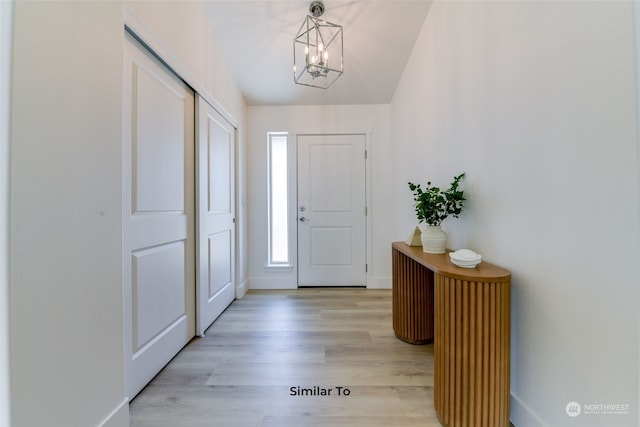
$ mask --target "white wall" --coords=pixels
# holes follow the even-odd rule
[[[96,425],[124,403],[123,386],[120,210],[121,118],[121,63],[122,7],[114,3],[85,4],[68,2],[44,3],[17,2],[15,6],[11,166],[11,374],[13,422],[15,426],[75,425],[80,426]]]
[[[270,272],[265,269],[267,262],[267,131],[285,131],[290,133],[290,146],[294,150],[296,142],[295,135],[305,133],[366,133],[369,153],[368,173],[370,177],[368,206],[370,214],[368,218],[370,231],[368,287],[391,287],[390,243],[392,238],[388,225],[391,220],[391,211],[390,201],[392,197],[389,179],[391,175],[391,165],[388,161],[391,154],[391,142],[389,138],[389,106],[381,105],[364,106],[318,106],[248,107],[248,168],[249,202],[248,206],[249,260],[250,288],[255,289],[291,289],[297,287],[297,270],[285,272]],[[292,176],[291,189],[295,198],[295,180]],[[295,261],[296,251],[294,236],[292,253]],[[295,211],[291,220],[295,222]]]
[[[0,427],[9,427],[11,423],[10,419],[9,382],[9,271],[9,257],[8,253],[9,243],[9,188],[10,118],[11,66],[12,68],[12,47],[13,1],[1,1],[0,6],[0,65],[0,117],[0,255]]]
[[[640,165],[640,5],[634,1],[632,5],[634,17],[633,22],[633,26],[635,42],[634,44],[635,50],[635,63],[636,85],[636,129],[638,149],[637,147],[638,164]],[[640,373],[640,310],[638,310],[638,328],[637,328],[639,336],[638,343],[638,370]],[[637,407],[640,408],[640,379],[638,383]],[[638,174],[639,186],[639,192],[640,190],[640,173]],[[640,420],[640,414],[638,416]]]
[[[18,2],[15,6],[12,111],[10,261],[11,311],[10,323],[11,347],[10,352],[12,425],[16,427],[57,426],[128,426],[128,407],[124,393],[123,360],[121,240],[122,65],[125,7],[121,1],[99,2]],[[131,5],[142,24],[175,59],[212,94],[221,93],[219,100],[239,122],[244,119],[244,103],[221,58],[200,2],[165,2],[156,5],[164,14],[155,14],[151,4],[139,5]]]
[[[394,179],[395,237],[402,238],[415,222],[407,180],[448,184],[455,173],[467,172],[465,186],[468,199],[463,217],[445,221],[452,248],[469,247],[512,272],[511,418],[516,427],[545,426],[638,426],[638,319],[640,246],[639,237],[639,175],[631,2],[471,2],[434,2],[391,105]],[[569,401],[585,404],[630,404],[627,415],[582,415],[570,419],[564,409]]]

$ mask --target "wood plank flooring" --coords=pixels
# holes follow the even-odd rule
[[[410,345],[395,338],[391,324],[391,290],[314,288],[291,291],[250,291],[243,299],[235,301],[207,331],[205,337],[194,339],[130,404],[131,427],[188,427],[192,426],[239,427],[308,427],[401,426],[440,427],[433,405],[433,345]]]

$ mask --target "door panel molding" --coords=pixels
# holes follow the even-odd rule
[[[177,159],[184,159],[184,147],[178,143],[183,137],[179,133],[185,126],[183,111],[188,108],[185,103],[193,103],[193,97],[168,83],[161,74],[162,70],[152,68],[151,64],[133,63],[133,88],[132,111],[137,121],[144,123],[155,121],[162,123],[174,122],[174,126],[144,126],[133,130],[131,142],[133,165],[132,178],[132,212],[184,212],[184,169],[166,168],[165,165]],[[177,143],[160,145],[153,143],[161,138],[169,138]],[[174,135],[163,135],[162,132],[168,130],[173,131]],[[137,93],[145,93],[145,98],[137,98]]]
[[[181,285],[185,278],[179,277],[185,273],[185,252],[184,241],[178,241],[147,249],[132,251],[132,287],[133,349],[134,353],[138,351],[172,324],[183,316],[188,315],[184,291]],[[153,298],[156,293],[160,293],[167,298],[159,300]]]

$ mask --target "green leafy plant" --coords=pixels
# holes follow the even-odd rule
[[[463,190],[459,190],[459,184],[466,173],[462,173],[454,178],[448,190],[442,190],[438,187],[432,186],[431,182],[427,182],[426,188],[422,189],[420,184],[408,183],[409,189],[413,192],[413,196],[415,203],[415,210],[419,223],[425,222],[429,225],[438,226],[449,216],[457,218],[462,211],[465,199]]]

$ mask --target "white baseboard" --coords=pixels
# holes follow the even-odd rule
[[[297,289],[297,284],[290,280],[279,278],[256,277],[250,278],[249,282],[248,289],[265,290],[278,290]],[[367,289],[392,289],[392,281],[391,277],[373,277],[368,279]]]
[[[511,392],[510,399],[510,420],[513,425],[517,427],[549,427],[546,423],[539,418],[534,411],[515,395]]]
[[[249,289],[249,282],[250,281],[246,280],[236,288],[236,292],[235,295],[236,299],[242,299],[248,291]]]
[[[391,289],[392,287],[392,278],[390,277],[383,277],[377,276],[379,277],[373,277],[369,278],[369,280],[367,284],[367,289]]]
[[[281,277],[277,278],[257,277],[259,278],[249,278],[249,289],[262,290],[276,290],[293,289],[297,289],[297,286],[294,280],[286,279]]]
[[[129,427],[130,423],[129,416],[129,400],[125,399],[120,405],[111,412],[97,427]]]

